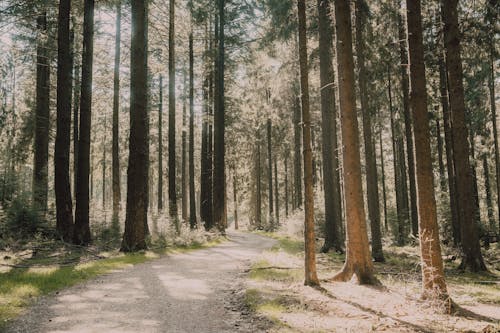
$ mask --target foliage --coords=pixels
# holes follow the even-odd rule
[[[31,207],[27,199],[20,197],[22,198],[16,198],[8,204],[6,211],[6,216],[4,230],[4,234],[15,239],[27,239],[32,238],[37,235],[48,236],[53,232],[45,219],[40,216],[38,212]]]

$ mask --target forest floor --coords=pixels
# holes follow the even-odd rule
[[[232,332],[267,332],[271,326],[271,322],[249,310],[245,303],[244,272],[248,270],[254,258],[278,242],[272,239],[249,233],[229,232],[229,241],[208,248],[165,256],[161,258],[132,266],[107,275],[103,275],[84,283],[38,299],[26,313],[8,325],[5,332],[121,332],[211,332],[215,333]]]
[[[354,282],[342,283],[327,281],[343,266],[344,256],[337,254],[317,254],[317,262],[318,274],[322,284],[322,290],[314,289],[303,285],[303,214],[297,214],[284,223],[278,232],[268,235],[278,240],[278,244],[258,257],[249,272],[249,278],[246,285],[246,302],[257,314],[266,316],[275,323],[270,332],[473,332],[500,332],[500,276],[498,260],[500,256],[500,248],[495,244],[485,254],[486,261],[490,263],[491,274],[465,274],[456,270],[457,261],[446,263],[446,270],[448,289],[453,300],[459,307],[458,311],[451,315],[444,314],[436,304],[423,303],[419,298],[421,290],[421,280],[417,245],[401,247],[390,246],[390,240],[384,240],[386,263],[375,263],[377,276],[383,284],[381,288],[358,285]],[[318,239],[318,248],[322,245]]]

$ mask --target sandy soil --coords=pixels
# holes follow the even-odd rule
[[[252,234],[231,232],[228,237],[232,240],[215,247],[183,254],[177,254],[136,266],[101,277],[51,296],[42,298],[25,314],[10,325],[6,332],[121,332],[211,332],[215,333],[232,332],[265,332],[271,324],[264,319],[257,317],[245,308],[242,301],[244,296],[243,273],[257,255],[274,244],[273,240]]]

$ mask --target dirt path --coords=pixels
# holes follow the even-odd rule
[[[143,332],[211,332],[215,333],[230,332],[264,332],[267,326],[266,322],[252,316],[242,307],[241,274],[255,256],[274,244],[274,240],[247,233],[230,233],[230,241],[215,247],[183,254],[177,254],[143,264],[115,273],[100,277],[85,284],[70,288],[53,297],[41,298],[30,310],[27,314],[16,320],[7,332]]]

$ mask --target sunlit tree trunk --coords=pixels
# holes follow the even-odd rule
[[[120,116],[119,118],[120,108],[120,63],[121,41],[121,1],[118,1],[116,5],[116,18],[115,51],[114,76],[113,85],[114,83],[113,105],[112,136],[112,180],[113,202],[113,214],[112,220],[114,225],[119,226],[118,220],[121,203],[121,192],[120,169],[119,135],[119,124]]]

